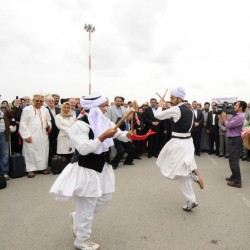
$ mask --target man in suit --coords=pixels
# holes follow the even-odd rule
[[[204,152],[208,152],[209,150],[209,135],[207,131],[207,119],[209,111],[210,105],[210,103],[209,102],[205,102],[204,105],[203,112],[202,110],[203,118],[203,124],[201,138],[201,151]]]
[[[60,108],[61,104],[60,106],[60,96],[57,94],[53,94],[51,95],[54,99],[54,103],[55,107]]]
[[[115,169],[119,166],[118,165],[126,151],[128,154],[124,162],[124,165],[134,165],[133,161],[136,154],[136,147],[131,141],[127,142],[123,142],[116,139],[114,139],[115,149],[116,149],[116,153],[114,157],[111,162],[114,169]],[[108,119],[115,123],[117,123],[123,116],[128,110],[124,107],[122,106],[124,101],[122,97],[118,96],[116,96],[114,100],[114,104],[110,107],[108,107],[106,114],[105,114]],[[126,130],[126,126],[124,122],[120,128],[122,131]]]
[[[145,123],[148,130],[150,129],[156,133],[148,137],[148,158],[152,158],[152,156],[156,157],[157,159],[159,152],[159,148],[160,128],[160,122],[156,117],[155,119],[154,113],[156,112],[157,108],[157,101],[155,98],[151,98],[150,101],[150,105],[149,107],[145,109],[143,118],[144,118]]]
[[[71,113],[74,118],[77,118],[79,115],[80,114],[80,110],[78,109],[76,109],[76,102],[75,98],[70,98],[69,101],[71,109]]]
[[[144,133],[144,127],[143,114],[141,112],[137,111],[134,113],[133,120],[134,126],[134,130],[135,130],[137,135],[143,135]],[[136,147],[136,155],[135,159],[141,159],[140,157],[142,153],[141,149],[142,147],[142,140],[134,140],[133,143]]]
[[[193,101],[192,103],[192,107],[194,115],[194,123],[193,127],[191,131],[191,134],[192,136],[195,149],[195,154],[198,156],[200,156],[201,146],[201,135],[203,123],[204,119],[203,120],[203,115],[201,110],[197,108],[197,101]]]
[[[172,129],[171,123],[171,119],[164,119],[161,124],[161,130],[160,128],[161,132],[160,141],[161,141],[160,145],[160,149],[162,149],[167,142],[171,139]],[[165,104],[164,110],[168,109],[172,107],[172,103],[169,101],[168,100]]]
[[[212,110],[210,111],[209,111],[207,119],[207,131],[209,134],[209,155],[216,153],[217,156],[219,156],[219,127],[218,123],[219,121],[217,113],[216,115],[217,103],[213,102],[211,106],[212,106]],[[215,151],[214,148],[214,143],[215,145]]]
[[[55,108],[54,100],[53,96],[50,95],[46,97],[45,101],[47,105],[46,109],[47,108],[49,112],[51,120],[51,130],[49,134],[49,148],[50,146],[49,155],[49,164],[51,161],[52,156],[56,154],[57,150],[57,138],[59,130],[58,129],[55,123],[55,116],[60,113],[60,108],[56,107]]]

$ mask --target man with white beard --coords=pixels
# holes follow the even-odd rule
[[[51,122],[49,112],[43,105],[44,99],[44,95],[40,94],[35,94],[33,97],[33,104],[25,108],[22,113],[21,117],[19,130],[20,134],[23,139],[23,154],[25,159],[26,165],[26,170],[28,174],[28,178],[31,178],[35,177],[35,172],[39,171],[43,174],[49,174],[49,171],[47,169],[48,165],[49,145],[48,134],[51,128]]]

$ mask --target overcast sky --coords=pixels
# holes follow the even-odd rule
[[[187,91],[187,100],[210,101],[212,97],[236,97],[250,102],[250,0],[244,0],[104,0],[0,0],[0,79],[1,85],[0,92],[2,99],[13,100],[16,95],[20,96],[29,95],[39,92],[48,93],[57,93],[64,97],[79,97],[88,94],[89,77],[88,62],[89,47],[88,34],[84,29],[84,23],[93,24],[97,30],[92,35],[91,47],[92,61],[92,91],[98,91],[113,100],[114,96],[121,95],[127,100],[137,100],[140,104],[156,96],[155,92],[164,93],[166,89],[181,84]]]

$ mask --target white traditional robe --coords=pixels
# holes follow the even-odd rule
[[[74,153],[75,149],[69,137],[68,132],[69,129],[76,120],[73,116],[69,117],[64,117],[60,114],[58,114],[57,116],[56,114],[55,121],[56,125],[59,130],[59,133],[57,139],[57,154],[69,154]]]
[[[191,171],[197,168],[196,163],[194,157],[194,148],[192,136],[191,138],[185,139],[171,138],[171,140],[167,142],[161,151],[156,162],[157,166],[161,169],[161,173],[167,178],[172,179],[178,179],[189,176]],[[162,120],[166,119],[173,118],[174,122],[177,122],[181,116],[181,112],[178,106],[183,104],[182,103],[177,106],[172,107],[163,111],[162,112],[162,108],[158,108],[154,115],[157,119]]]
[[[115,191],[115,178],[112,166],[106,162],[102,172],[100,173],[94,170],[82,167],[78,165],[78,161],[74,163],[69,163],[53,184],[50,190],[50,193],[55,195],[58,200],[67,200],[73,196],[84,197],[100,197],[104,194],[111,193]],[[68,129],[69,136],[74,146],[81,155],[87,155],[94,152],[101,142],[98,138],[93,140],[89,138],[90,125],[82,121],[77,121]],[[126,142],[130,140],[126,137],[127,131],[121,131],[119,128],[114,137],[121,141]],[[110,127],[115,127],[115,124],[109,120]]]
[[[34,106],[30,105],[23,110],[21,117],[19,131],[22,138],[25,139],[31,136],[32,142],[28,143],[23,139],[23,154],[25,158],[26,166],[26,172],[35,171],[39,171],[47,169],[48,165],[49,145],[48,134],[46,130],[46,126],[51,126],[51,120],[49,112],[43,105],[40,109],[36,109]]]

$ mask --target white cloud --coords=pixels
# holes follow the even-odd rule
[[[152,97],[156,97],[155,92],[164,92],[166,88],[170,88],[176,84],[185,86],[187,93],[187,97],[190,101],[195,100],[203,102],[217,96],[236,96],[242,99],[249,100],[250,81],[250,35],[248,31],[250,24],[250,2],[246,0],[216,0],[205,1],[195,0],[152,0],[148,1],[136,0],[125,1],[109,0],[104,1],[78,0],[21,0],[2,0],[0,8],[0,70],[1,92],[2,98],[10,100],[17,96],[30,95],[38,91],[59,93],[62,97],[86,95],[88,91],[89,78],[88,65],[88,55],[89,49],[88,34],[84,29],[84,23],[91,23],[96,26],[96,31],[92,35],[91,47],[92,61],[92,89],[102,92],[111,99],[116,95],[123,95],[127,100],[136,98],[140,104]]]

